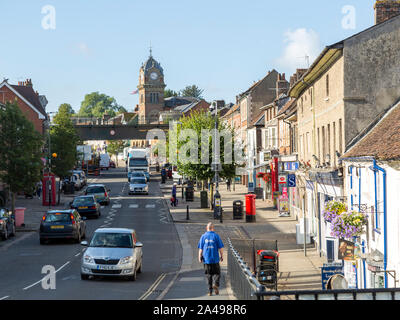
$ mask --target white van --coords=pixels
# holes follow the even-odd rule
[[[100,154],[100,168],[101,170],[104,169],[108,170],[110,166],[110,155],[109,157],[108,153],[103,153],[105,154]]]

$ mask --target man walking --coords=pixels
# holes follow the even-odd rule
[[[220,277],[220,266],[219,262],[223,260],[223,249],[224,245],[219,235],[215,232],[213,223],[207,223],[206,233],[203,234],[198,244],[198,259],[200,263],[204,263],[205,272],[207,279],[209,293],[207,295],[211,296],[214,289],[216,295],[220,294],[219,293]]]
[[[172,188],[172,192],[171,205],[172,206],[176,207],[177,205],[177,185],[178,184],[174,183]]]

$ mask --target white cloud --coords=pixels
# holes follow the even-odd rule
[[[74,46],[74,52],[82,55],[87,56],[91,55],[92,51],[89,47],[85,42],[80,42]]]
[[[312,29],[308,30],[304,28],[300,28],[293,31],[289,30],[284,34],[286,46],[284,50],[283,55],[277,60],[277,64],[282,68],[286,69],[290,69],[289,71],[294,73],[297,68],[307,68],[307,61],[306,56],[310,57],[309,58],[309,64],[311,65],[313,61],[317,58],[321,51],[321,47],[320,38],[317,32]]]

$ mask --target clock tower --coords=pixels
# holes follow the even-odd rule
[[[161,65],[153,58],[151,49],[150,51],[150,55],[146,62],[141,66],[139,74],[139,83],[138,87],[139,99],[139,110],[138,108],[139,123],[155,123],[159,121],[159,114],[164,108],[164,90],[166,86],[164,82],[164,74]]]

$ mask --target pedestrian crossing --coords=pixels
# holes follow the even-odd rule
[[[137,209],[139,208],[152,209],[156,208],[156,204],[133,203],[129,203],[124,205],[120,204],[114,204],[112,205],[112,209],[120,209],[124,206],[125,208],[126,206],[130,209]]]

